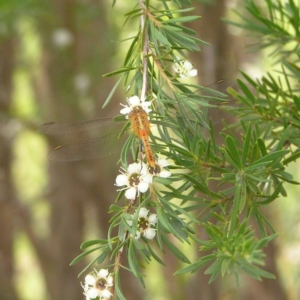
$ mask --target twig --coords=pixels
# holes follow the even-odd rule
[[[143,12],[141,15],[141,32],[143,35],[143,46],[142,57],[143,71],[143,75],[142,88],[140,97],[141,101],[145,101],[146,97],[146,93],[148,88],[148,60],[147,56],[149,51],[149,43],[148,26],[146,25],[146,21],[147,9],[145,5],[144,0],[140,0],[140,5],[141,9]]]

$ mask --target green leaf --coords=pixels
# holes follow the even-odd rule
[[[107,248],[103,250],[103,252],[97,259],[97,264],[100,265],[105,259],[109,253],[109,249],[107,246]]]
[[[252,131],[251,129],[251,125],[249,122],[248,126],[244,142],[243,150],[242,155],[242,160],[241,162],[242,166],[245,166],[247,161],[248,155],[250,148],[251,135]]]
[[[169,233],[173,230],[172,229],[169,223],[167,216],[165,212],[162,208],[163,207],[157,206],[157,212],[159,223],[159,225],[163,227],[164,231],[167,231],[165,232]]]
[[[88,255],[93,252],[97,250],[101,249],[101,247],[98,247],[94,248],[90,250],[86,251],[79,255],[73,260],[72,261],[70,264],[70,265],[74,265],[75,264]],[[98,259],[97,257],[96,261]]]
[[[263,156],[267,155],[267,150],[265,144],[263,140],[259,138],[257,141],[257,143],[261,152]]]
[[[121,151],[120,160],[123,165],[124,166],[128,165],[128,154],[133,148],[134,143],[136,140],[135,136],[133,132],[132,131],[125,143]]]
[[[248,264],[243,264],[239,267],[250,276],[257,280],[261,281],[261,278],[258,271],[259,269],[256,267],[252,265]]]
[[[183,268],[182,268],[174,273],[174,275],[180,275],[186,273],[194,273],[196,272],[212,260],[216,258],[215,254],[212,254],[204,256],[203,257],[198,260],[198,261]]]
[[[300,110],[300,97],[299,97],[296,95],[294,95],[293,98],[293,100],[298,110],[299,112]]]
[[[290,163],[290,162],[294,162],[297,161],[297,160],[300,156],[300,151],[298,151],[292,154],[287,158],[283,160],[283,165],[286,165]]]
[[[163,28],[165,30],[178,32],[182,32],[182,29],[174,26],[164,25]]]
[[[256,162],[252,164],[252,168],[253,167],[256,165],[258,165],[265,162],[269,163],[273,163],[275,160],[280,159],[285,155],[291,151],[288,150],[281,150],[271,153],[268,154],[255,161]]]
[[[245,172],[247,172],[247,175],[250,175],[250,173],[256,170],[260,170],[266,166],[272,163],[272,161],[265,161],[257,164],[255,161],[254,163],[250,165],[245,168]]]
[[[162,23],[164,24],[173,23],[177,23],[192,22],[197,20],[201,18],[200,16],[182,16],[184,17],[172,18],[171,18],[167,20],[163,20]]]
[[[243,180],[241,186],[241,193],[239,201],[239,212],[240,214],[243,210],[245,206],[247,197],[247,188],[245,180]]]
[[[116,75],[121,73],[125,73],[136,69],[138,68],[134,66],[135,67],[124,67],[121,69],[107,73],[102,76],[104,77],[108,77]]]
[[[189,259],[174,245],[171,243],[165,235],[162,235],[162,240],[165,245],[174,255],[176,257],[181,261],[185,263],[191,263]]]
[[[166,46],[170,45],[168,40],[164,35],[163,33],[156,29],[156,28],[151,22],[150,25],[150,32],[152,36],[153,41],[154,40],[157,39],[160,43]]]
[[[273,279],[277,278],[272,274],[266,271],[264,271],[255,266],[248,264],[244,264],[239,267],[244,271],[250,276],[257,280],[261,281],[262,280],[261,277],[272,279]]]
[[[194,188],[200,191],[204,191],[207,192],[207,189],[203,186],[205,185],[200,184],[202,183],[200,182],[195,178],[192,176],[188,174],[183,174],[183,177],[187,179],[193,183],[194,184]]]
[[[233,201],[233,209],[231,213],[231,224],[229,234],[229,236],[232,236],[237,225],[238,221],[239,210],[240,206],[240,202],[242,186],[241,185],[237,185],[236,187],[235,194]]]
[[[238,79],[237,82],[240,88],[245,95],[251,102],[254,105],[256,102],[255,98],[249,89],[245,84],[245,83]]]
[[[115,276],[115,284],[114,282],[116,294],[118,298],[116,299],[121,300],[127,300],[123,295],[121,288],[120,275],[119,270],[117,270]]]
[[[148,249],[154,259],[159,263],[164,266],[166,266],[165,262],[159,258],[153,250],[151,246],[148,244]]]
[[[271,182],[272,180],[270,178],[260,177],[253,175],[249,173],[245,173],[245,174],[247,178],[247,179],[251,179],[252,181],[261,182]],[[261,164],[259,165],[265,165],[263,164],[265,163]]]
[[[177,32],[164,30],[167,37],[170,43],[177,46],[183,47],[191,51],[199,51],[200,48],[196,45],[196,41],[200,43],[202,41],[197,39],[189,37],[181,33]]]
[[[243,169],[242,168],[242,163],[240,159],[240,154],[238,153],[236,145],[232,137],[231,136],[227,136],[226,139],[227,152],[230,157],[234,163],[235,168],[239,170]]]
[[[138,270],[138,265],[137,256],[135,250],[134,243],[131,241],[129,241],[128,254],[128,262],[130,269],[133,273],[138,279],[143,287],[145,288],[145,284],[143,278],[142,279],[142,275]]]
[[[106,107],[110,101],[114,94],[117,88],[122,80],[124,76],[123,74],[121,77],[114,86],[106,99],[102,107],[102,109]]]
[[[257,202],[261,205],[265,205],[268,204],[272,202],[276,199],[277,199],[281,191],[282,187],[282,183],[283,185],[282,181],[281,183],[279,183],[275,190],[270,197],[269,197],[265,200]]]
[[[221,270],[222,261],[221,260],[217,260],[203,273],[206,274],[212,274],[211,279],[210,277],[209,283],[213,282],[218,276],[220,274]]]
[[[103,245],[107,244],[107,240],[99,239],[95,240],[92,240],[85,242],[81,244],[80,249],[83,250],[87,248],[96,244],[105,244]]]
[[[84,272],[85,274],[86,270],[88,270],[98,259],[98,257],[96,258],[89,263],[78,275],[79,278]]]
[[[261,239],[261,240],[258,241],[257,246],[258,249],[264,247],[266,247],[270,241],[271,241],[277,237],[278,237],[279,234],[276,233]]]
[[[224,173],[222,174],[221,175],[223,179],[224,177],[224,180],[229,182],[232,181],[230,182],[235,182],[236,180],[236,173]]]

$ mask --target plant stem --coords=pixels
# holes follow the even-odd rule
[[[149,51],[149,42],[148,27],[146,23],[147,9],[144,0],[140,0],[140,5],[142,12],[140,21],[141,23],[141,33],[143,36],[143,46],[142,55],[143,75],[142,88],[140,97],[141,101],[145,101],[146,99],[146,94],[148,87],[148,60],[147,56]]]

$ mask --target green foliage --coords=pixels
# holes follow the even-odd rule
[[[272,239],[276,237],[276,234],[257,240],[254,236],[254,231],[249,227],[247,225],[248,220],[246,219],[232,235],[228,236],[224,230],[220,230],[220,227],[210,223],[202,223],[211,240],[209,241],[200,241],[201,246],[199,251],[213,251],[213,253],[202,257],[196,262],[176,272],[177,275],[188,272],[194,273],[209,263],[214,262],[206,269],[205,274],[211,274],[210,282],[216,279],[217,276],[221,274],[223,278],[227,274],[233,272],[237,280],[237,284],[239,284],[239,276],[238,274],[240,269],[247,273],[250,276],[260,281],[262,277],[267,278],[276,278],[271,274],[263,270],[253,264],[261,266],[264,264],[264,258],[265,256],[262,251],[262,247],[266,246]]]
[[[157,218],[155,242],[163,255],[167,248],[178,260],[189,265],[179,270],[175,274],[193,273],[210,264],[205,273],[211,275],[210,281],[230,273],[234,274],[239,284],[239,272],[243,271],[256,280],[275,277],[263,270],[264,260],[263,248],[277,235],[262,208],[275,200],[280,195],[286,195],[283,183],[298,184],[285,169],[287,164],[298,159],[300,155],[299,148],[300,103],[297,82],[299,78],[299,67],[294,59],[295,55],[299,57],[298,43],[291,51],[284,50],[285,41],[299,41],[299,7],[291,0],[284,5],[279,2],[265,0],[267,14],[252,1],[246,0],[246,7],[252,18],[241,16],[243,23],[231,23],[260,35],[258,42],[261,47],[273,46],[280,65],[280,72],[276,78],[271,73],[259,80],[254,80],[246,74],[237,82],[239,90],[227,89],[235,99],[235,105],[227,104],[226,95],[195,84],[187,84],[173,73],[172,67],[185,60],[186,51],[197,51],[205,42],[195,37],[195,32],[182,24],[193,21],[199,17],[184,15],[191,12],[190,8],[182,9],[180,5],[187,5],[190,1],[172,1],[180,7],[169,6],[171,1],[159,1],[156,7],[151,1],[141,1],[140,6],[125,14],[127,23],[140,19],[141,26],[133,37],[122,67],[105,76],[122,75],[116,86],[123,82],[129,95],[141,95],[141,99],[152,101],[151,123],[157,125],[151,144],[154,152],[166,157],[173,163],[169,167],[173,175],[168,178],[154,177],[150,193],[141,194],[133,200],[127,201],[125,206],[112,205],[111,210],[113,214],[107,240],[90,241],[82,245],[82,249],[94,247],[76,258],[73,263],[94,251],[101,252],[94,261],[101,262],[110,254],[111,264],[115,278],[116,293],[120,299],[124,299],[119,286],[119,268],[124,268],[136,276],[144,287],[142,269],[153,259],[163,265],[163,259],[154,250],[154,241],[143,236],[136,238],[140,220],[138,214],[143,207],[156,212]],[[213,123],[205,121],[207,109],[222,104],[238,120],[233,124],[224,124],[222,145],[217,144]],[[199,243],[201,252],[208,252],[195,262],[191,262],[178,246],[178,242],[190,244],[191,239]],[[125,165],[134,144],[130,139],[123,148],[121,159]],[[204,241],[197,238],[196,225],[201,225],[210,237]],[[119,262],[125,247],[127,256],[128,268]],[[259,229],[259,234],[252,229],[250,222],[256,222]],[[106,106],[114,93],[115,87],[105,102]],[[208,131],[209,137],[204,138],[203,131]],[[117,200],[121,201],[123,190]]]
[[[237,11],[235,11],[241,18],[243,22],[236,23],[238,22],[227,21],[234,25],[245,29],[254,34],[259,35],[258,47],[267,47],[271,46],[276,48],[273,53],[279,56],[279,60],[282,60],[291,54],[299,56],[299,39],[300,35],[299,18],[300,14],[299,9],[299,3],[297,3],[293,0],[283,2],[279,0],[274,1],[272,0],[266,0],[263,2],[259,2],[264,6],[259,6],[252,0],[245,0],[245,7],[251,17],[246,17]]]

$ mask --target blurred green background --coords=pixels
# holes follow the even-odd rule
[[[45,137],[37,131],[38,125],[50,121],[73,121],[113,116],[120,110],[119,103],[125,101],[125,89],[119,89],[109,107],[102,111],[102,105],[118,78],[102,78],[103,74],[120,68],[129,43],[118,42],[133,35],[138,29],[138,24],[130,23],[124,27],[124,13],[130,10],[137,1],[118,1],[115,7],[111,8],[111,0],[0,0],[0,229],[0,300],[73,299],[84,299],[80,283],[84,278],[77,279],[78,273],[86,266],[87,260],[70,268],[69,263],[80,253],[79,246],[83,241],[94,238],[105,238],[110,217],[107,212],[117,195],[114,181],[119,169],[116,154],[104,159],[74,162],[51,162],[47,157],[49,150],[60,144],[75,139],[88,139],[90,135],[84,132],[71,136]],[[289,187],[289,196],[278,200],[267,208],[267,213],[280,235],[266,250],[266,270],[276,275],[277,279],[257,282],[245,276],[240,287],[236,287],[234,278],[228,277],[208,285],[209,277],[201,273],[175,277],[171,275],[181,266],[168,252],[163,258],[168,266],[164,268],[154,263],[145,269],[147,289],[143,290],[135,278],[124,273],[122,284],[127,299],[148,299],[165,300],[196,299],[203,300],[300,299],[300,258],[299,187]],[[190,57],[198,69],[200,85],[209,85],[221,79],[232,80],[238,77],[238,68],[257,78],[273,65],[263,52],[251,52],[245,46],[253,41],[240,30],[226,25],[220,21],[220,17],[236,18],[230,9],[238,6],[241,13],[245,7],[242,0],[214,1],[194,1],[195,15],[202,15],[201,20],[189,25],[198,32],[198,37],[212,44],[198,53],[192,53]],[[199,255],[198,250],[195,246],[184,249],[189,258],[196,259]],[[294,165],[289,167],[299,182],[298,166]]]

